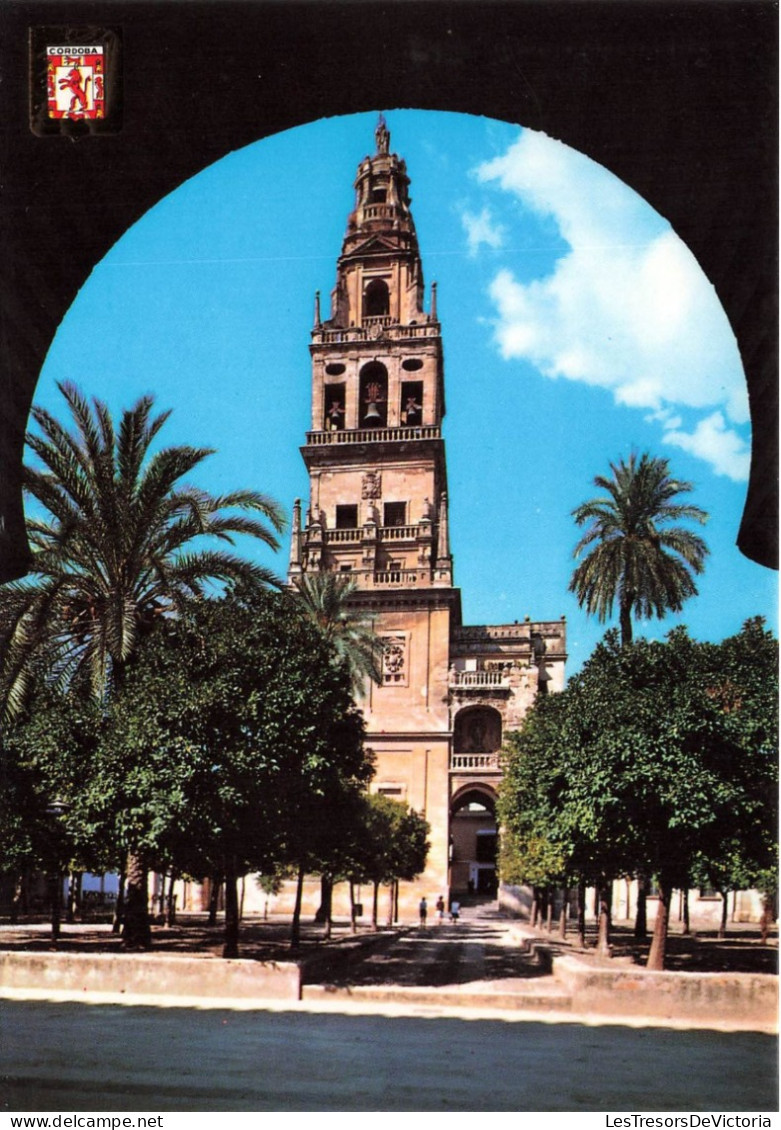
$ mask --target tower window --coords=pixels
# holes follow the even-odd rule
[[[345,414],[345,384],[327,384],[324,390],[324,427],[325,431],[341,430],[344,428]]]
[[[385,203],[387,198],[387,189],[380,187],[372,189],[371,196],[371,203]]]
[[[387,502],[384,504],[383,523],[385,527],[400,527],[406,524],[406,502]]]
[[[389,292],[387,284],[383,279],[373,279],[367,286],[364,292],[363,307],[363,317],[374,317],[387,315],[389,311]]]
[[[423,382],[419,381],[402,382],[400,409],[400,418],[402,425],[418,425],[422,423],[423,392]]]
[[[336,506],[336,529],[356,529],[358,525],[358,508],[357,504],[342,504]]]

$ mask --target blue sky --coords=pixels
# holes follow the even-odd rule
[[[665,220],[603,168],[546,136],[505,123],[466,115],[402,110],[386,112],[392,148],[406,159],[427,286],[436,279],[444,345],[448,413],[445,421],[453,553],[467,624],[567,617],[570,673],[578,669],[607,627],[585,616],[567,590],[578,533],[570,515],[575,505],[597,493],[592,478],[634,450],[670,458],[672,473],[695,484],[689,499],[710,513],[705,536],[712,551],[699,590],[680,616],[638,625],[638,633],[657,638],[681,622],[699,639],[719,640],[757,613],[777,628],[777,575],[743,558],[735,545],[747,484],[750,432],[745,383],[733,334],[709,282]],[[294,497],[307,497],[307,478],[298,449],[309,425],[310,378],[308,344],[316,289],[327,309],[359,160],[373,149],[374,113],[322,120],[269,138],[225,157],[162,200],[123,236],[93,271],[57,332],[38,383],[37,401],[61,415],[55,382],[68,378],[118,411],[151,391],[160,409],[174,409],[160,439],[217,448],[198,474],[197,484],[214,491],[250,487],[270,493],[290,511]],[[261,557],[284,575],[288,543],[277,555]]]

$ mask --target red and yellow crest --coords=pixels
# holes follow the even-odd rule
[[[54,119],[99,119],[105,117],[105,88],[104,51],[102,46],[67,46],[50,46],[46,47],[47,65],[47,94],[48,116]]]

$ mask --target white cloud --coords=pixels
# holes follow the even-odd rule
[[[495,249],[501,247],[503,242],[504,230],[502,225],[494,223],[489,209],[485,206],[478,216],[468,211],[464,211],[461,216],[462,223],[467,233],[469,253],[474,256],[483,244]]]
[[[746,445],[734,428],[749,421],[746,387],[735,339],[715,292],[690,252],[670,228],[639,196],[595,162],[542,134],[524,131],[507,152],[477,169],[478,180],[516,195],[527,208],[552,217],[570,247],[547,277],[524,283],[507,266],[498,271],[489,290],[497,311],[495,331],[498,347],[506,359],[526,359],[548,377],[562,377],[609,389],[618,403],[648,410],[663,422],[674,408],[711,413],[688,435],[667,425],[666,438],[711,463],[715,471],[739,478],[747,475]]]
[[[666,431],[664,435],[664,441],[687,451],[711,463],[715,472],[726,476],[736,481],[745,481],[748,477],[750,462],[750,451],[741,436],[733,429],[728,428],[722,413],[718,411],[700,421],[691,433],[676,430]]]

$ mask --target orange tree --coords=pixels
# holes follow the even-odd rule
[[[561,695],[540,704],[530,714],[508,757],[501,815],[523,847],[523,835],[543,837],[556,870],[603,887],[619,875],[637,873],[656,876],[660,896],[648,967],[663,969],[671,890],[688,887],[693,870],[740,855],[742,874],[752,873],[765,887],[772,884],[777,803],[777,643],[758,617],[721,644],[696,644],[682,628],[671,632],[665,642],[639,641],[623,648],[612,631]]]
[[[152,862],[161,855],[181,872],[224,875],[226,887],[225,956],[236,956],[238,944],[237,878],[251,870],[270,874],[280,865],[298,864],[317,849],[344,794],[364,784],[370,770],[363,753],[363,720],[352,703],[349,671],[333,662],[329,646],[287,593],[275,594],[245,585],[221,597],[194,604],[180,618],[161,623],[128,667],[123,688],[111,705],[111,723],[101,747],[87,800],[93,814],[101,812],[122,838],[125,849]]]

